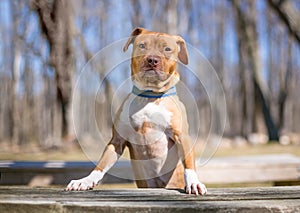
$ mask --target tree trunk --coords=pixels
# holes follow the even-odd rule
[[[173,1],[169,1],[167,5],[167,32],[171,34],[177,34],[177,21],[178,17],[177,12],[177,7],[178,1],[176,0],[171,0]]]
[[[292,65],[292,41],[290,37],[288,39],[288,46],[287,59],[287,63],[286,67],[282,67],[282,70],[279,71],[279,78],[280,88],[278,102],[278,127],[281,131],[284,126],[284,115],[286,102],[289,92],[289,83],[291,79]]]
[[[50,2],[41,0],[34,0],[32,3],[33,7],[38,13],[42,30],[48,40],[50,47],[50,63],[55,69],[57,104],[57,108],[60,112],[61,116],[61,135],[67,140],[73,139],[74,135],[72,128],[70,125],[71,115],[70,107],[71,108],[72,82],[74,66],[73,55],[73,47],[72,43],[73,39],[73,28],[72,17],[73,19],[71,2],[66,0],[55,0]]]
[[[21,127],[20,125],[21,121],[20,116],[20,111],[19,107],[20,103],[19,95],[18,95],[20,86],[20,82],[21,60],[21,48],[20,41],[17,35],[18,26],[19,22],[19,18],[17,14],[18,9],[17,5],[12,2],[11,4],[13,17],[13,50],[12,55],[13,53],[12,70],[12,123],[12,145],[13,149],[17,149],[20,144],[20,131]]]
[[[248,1],[248,7],[249,11],[245,11],[241,6],[241,1],[233,0],[232,4],[237,16],[238,25],[243,38],[245,38],[240,42],[244,42],[247,54],[249,58],[249,66],[252,71],[252,79],[254,87],[255,97],[255,111],[254,124],[256,124],[256,129],[261,127],[257,126],[261,118],[260,114],[263,114],[264,125],[267,129],[270,141],[279,141],[278,131],[271,115],[270,110],[269,104],[267,100],[267,90],[261,77],[261,71],[259,54],[258,43],[258,35],[256,29],[256,22],[255,18],[257,15],[255,5],[256,2],[252,0]]]
[[[20,83],[20,74],[21,54],[20,49],[18,44],[19,42],[17,41],[14,48],[13,73],[12,71],[12,92],[13,90],[12,99],[12,144],[13,148],[17,148],[20,144],[20,125],[21,121],[20,120],[19,99],[18,95]]]
[[[237,32],[238,40],[238,44],[239,64],[239,69],[240,89],[240,97],[242,100],[240,104],[241,108],[241,117],[242,115],[241,122],[240,135],[241,135],[246,138],[247,138],[248,134],[252,132],[252,129],[251,122],[252,124],[251,115],[249,115],[251,102],[253,102],[252,97],[250,93],[250,89],[247,85],[249,84],[247,76],[247,70],[245,54],[245,48],[243,47],[242,36],[241,31],[240,33],[240,28],[237,23],[235,27]]]
[[[131,0],[132,8],[134,12],[134,13],[131,17],[131,21],[133,28],[140,27],[144,25],[142,14],[141,15],[142,7],[141,2],[138,0]]]

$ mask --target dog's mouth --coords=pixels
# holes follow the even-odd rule
[[[139,74],[141,78],[146,79],[148,82],[157,81],[157,80],[162,81],[166,80],[168,78],[168,74],[161,70],[161,69],[150,67],[142,67]]]
[[[169,83],[170,82],[174,82],[174,86],[178,81],[177,77],[173,78],[173,73],[168,73],[163,71],[163,70],[152,68],[141,67],[139,72],[136,73],[133,77],[133,81],[134,83],[139,89],[144,90],[151,90],[156,92],[160,92],[165,91],[164,89]]]

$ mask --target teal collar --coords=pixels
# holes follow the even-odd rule
[[[141,90],[139,89],[135,86],[133,86],[132,93],[140,97],[149,98],[161,98],[175,95],[177,94],[175,85],[168,90],[164,92],[154,92],[151,90]]]

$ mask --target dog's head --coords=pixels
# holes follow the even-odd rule
[[[123,49],[125,51],[127,50],[129,45],[133,43],[133,49],[131,61],[131,73],[134,85],[143,90],[151,90],[155,92],[162,92],[167,90],[179,81],[179,75],[176,69],[178,59],[184,64],[188,64],[188,56],[185,41],[180,36],[154,32],[141,28],[135,28],[132,32],[128,40]]]

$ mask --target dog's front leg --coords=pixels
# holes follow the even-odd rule
[[[184,171],[185,189],[186,193],[190,194],[194,194],[199,195],[197,194],[203,195],[207,193],[207,190],[205,185],[199,181],[196,171],[195,166],[194,150],[189,137],[188,134],[182,134],[179,136],[175,137],[177,146],[178,147],[179,155],[182,161],[184,167]]]
[[[68,185],[66,189],[67,191],[78,190],[78,191],[91,189],[97,185],[102,179],[104,175],[114,164],[122,154],[126,145],[126,141],[121,137],[114,131],[113,137],[110,142],[106,147],[95,169],[87,176],[83,178],[76,180],[72,180]]]

